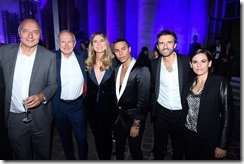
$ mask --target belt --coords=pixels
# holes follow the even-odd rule
[[[82,95],[77,98],[73,100],[68,100],[60,99],[61,102],[69,104],[81,99],[82,97]]]
[[[22,114],[26,114],[26,112],[14,113],[16,112],[10,112],[11,114],[15,114],[19,115]],[[28,110],[27,113],[30,114],[31,114],[31,111]]]
[[[158,108],[159,108],[164,111],[172,113],[181,113],[182,111],[182,109],[177,110],[173,110],[166,108],[157,102],[157,104]]]

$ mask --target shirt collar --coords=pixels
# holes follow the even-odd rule
[[[25,55],[22,50],[21,47],[22,43],[20,43],[18,53],[18,55]],[[33,52],[31,56],[35,56],[36,55],[37,47]]]

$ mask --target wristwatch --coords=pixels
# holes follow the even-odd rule
[[[45,95],[42,101],[42,105],[43,103],[45,105],[47,102]]]
[[[140,127],[140,121],[136,120],[135,120],[133,124],[131,125],[137,129],[141,128]]]

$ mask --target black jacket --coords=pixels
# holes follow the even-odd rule
[[[198,120],[197,125],[197,134],[200,139],[214,141],[216,144],[216,146],[222,149],[226,149],[230,143],[231,131],[233,123],[233,113],[234,109],[233,102],[232,90],[230,85],[227,80],[223,77],[209,74],[204,86],[200,99],[200,103]],[[188,104],[186,98],[189,93],[190,88],[192,85],[195,79],[192,79],[188,84],[183,94],[182,100],[183,110],[183,121],[182,125],[185,126],[186,118],[188,111]]]
[[[85,98],[84,101],[88,115],[88,119],[91,126],[95,127],[106,126],[101,124],[106,122],[108,127],[109,125],[111,128],[113,124],[117,118],[118,114],[117,110],[116,109],[116,102],[115,85],[114,70],[111,68],[107,70],[106,71],[102,80],[100,84],[98,84],[95,75],[94,69],[91,70],[90,74],[87,70],[87,93]]]
[[[145,67],[142,67],[136,63],[135,63],[129,75],[126,87],[120,98],[117,102],[117,106],[120,113],[119,120],[124,128],[128,129],[132,126],[134,119],[141,120],[141,123],[145,122],[145,118],[147,114],[149,98],[150,98],[150,72],[148,68],[144,66]],[[115,71],[116,78],[118,73],[119,65]]]

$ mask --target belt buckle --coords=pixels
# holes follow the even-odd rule
[[[73,100],[65,100],[61,99],[59,100],[65,103],[70,103],[74,102],[78,100],[82,97],[82,95],[77,98]]]
[[[60,101],[66,103],[70,103],[74,101],[75,100],[68,100],[60,99]]]
[[[69,103],[73,101],[75,100],[63,100],[67,103]]]

